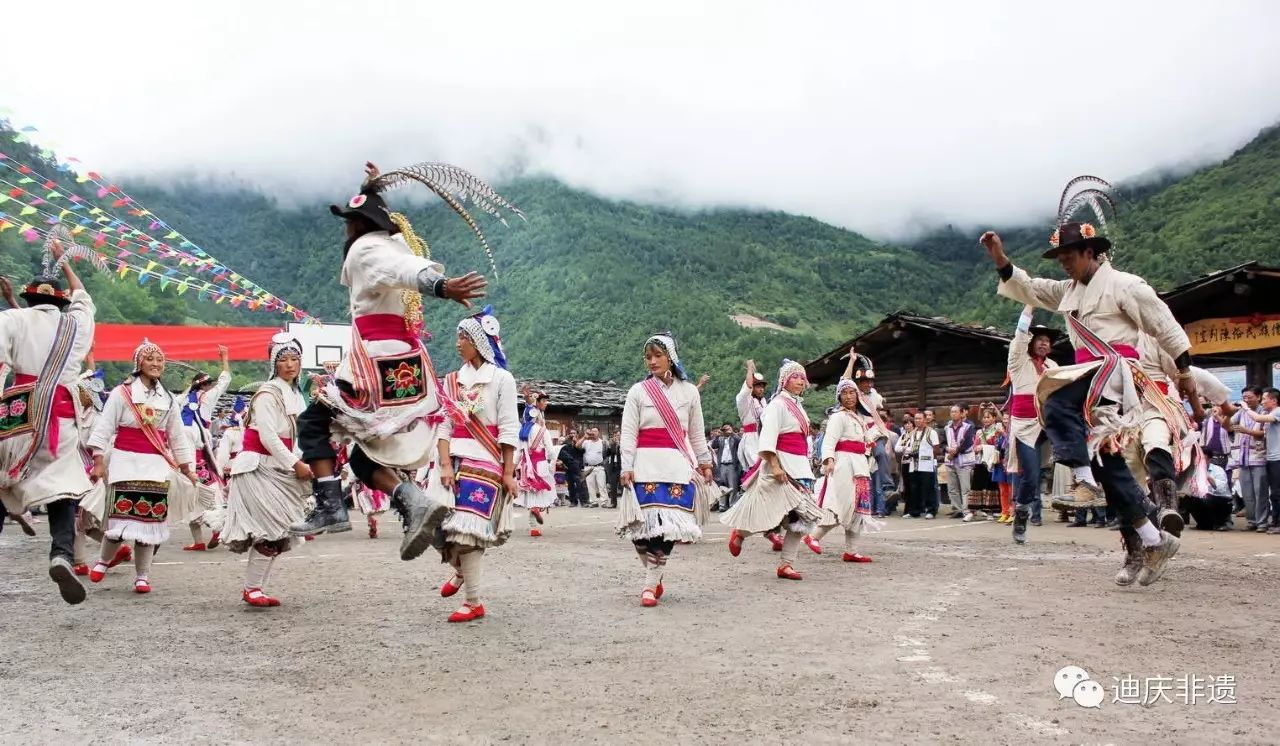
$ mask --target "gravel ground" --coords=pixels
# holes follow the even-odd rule
[[[117,567],[78,608],[63,605],[45,572],[46,538],[28,539],[11,526],[0,537],[0,608],[5,644],[0,647],[0,690],[8,707],[0,721],[0,743],[300,743],[304,742],[627,743],[850,742],[1275,743],[1280,669],[1273,635],[1279,611],[1280,540],[1258,534],[1188,532],[1172,570],[1152,588],[1118,589],[1110,580],[1121,559],[1114,531],[1046,524],[1025,547],[1013,546],[1005,525],[894,519],[860,544],[874,564],[841,563],[838,533],[828,536],[825,556],[801,552],[802,582],[778,580],[767,541],[753,537],[738,560],[728,556],[725,528],[713,521],[704,544],[678,547],[666,573],[666,595],[656,610],[638,606],[642,570],[631,547],[612,535],[613,510],[553,510],[543,539],[520,535],[490,554],[485,576],[487,619],[459,626],[443,621],[460,601],[437,596],[447,568],[428,558],[401,563],[390,520],[381,539],[367,540],[357,517],[355,532],[310,542],[278,563],[268,588],[285,605],[271,610],[249,609],[238,598],[244,562],[226,551],[182,553],[183,528],[155,559],[152,595],[132,594],[130,567]],[[1115,677],[1182,677],[1234,675],[1236,704],[1184,701],[1176,690],[1152,705],[1113,702]],[[1054,692],[1054,673],[1067,664],[1083,667],[1106,691],[1100,708],[1084,708]]]

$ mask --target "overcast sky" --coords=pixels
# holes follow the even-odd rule
[[[291,200],[343,196],[359,181],[362,160],[371,156],[386,168],[422,160],[451,161],[497,181],[518,172],[546,173],[602,194],[670,204],[758,206],[798,212],[878,236],[899,235],[921,222],[1000,223],[1049,214],[1066,179],[1086,171],[1115,180],[1222,157],[1280,118],[1280,2],[1034,2],[617,2],[267,2],[63,2],[6,3],[1,101],[15,124],[37,126],[44,141],[115,178],[178,172],[237,176]]]

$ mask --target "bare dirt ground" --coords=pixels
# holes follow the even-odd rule
[[[244,563],[223,550],[196,555],[180,551],[181,529],[157,557],[150,596],[131,594],[131,567],[116,568],[78,608],[64,605],[45,574],[46,543],[7,529],[0,538],[0,692],[5,703],[0,743],[426,742],[435,743],[938,743],[1275,743],[1280,669],[1275,637],[1280,610],[1280,541],[1275,536],[1190,532],[1166,579],[1147,589],[1119,589],[1110,580],[1121,559],[1115,532],[1047,523],[1024,548],[1014,546],[1004,525],[892,519],[886,532],[863,539],[874,564],[842,564],[833,533],[823,557],[801,550],[802,583],[774,578],[776,555],[756,536],[736,561],[725,550],[726,530],[713,521],[704,544],[678,547],[666,574],[666,596],[656,610],[638,606],[641,569],[632,549],[610,532],[613,510],[553,510],[543,540],[520,535],[488,556],[485,620],[458,626],[443,621],[460,600],[437,596],[446,568],[427,558],[405,564],[396,557],[398,526],[372,542],[360,531],[314,541],[278,562],[268,589],[285,603],[275,610],[250,609],[238,599]],[[1180,677],[1234,675],[1236,704],[1166,702],[1144,705],[1113,702],[1113,677]],[[1082,667],[1107,690],[1101,708],[1087,709],[1054,693],[1053,674],[1069,663]]]

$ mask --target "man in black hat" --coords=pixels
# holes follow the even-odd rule
[[[390,495],[407,523],[399,554],[405,561],[419,556],[431,544],[437,528],[451,509],[426,497],[412,481],[401,477],[429,463],[433,444],[431,434],[441,409],[435,377],[414,319],[416,293],[455,301],[469,308],[473,299],[483,297],[487,281],[475,271],[457,278],[445,278],[441,266],[414,252],[404,234],[409,224],[400,216],[393,216],[377,190],[368,186],[380,173],[375,165],[366,163],[366,187],[341,207],[331,204],[330,211],[346,223],[341,282],[349,288],[353,330],[353,348],[337,369],[334,379],[299,418],[299,439],[303,459],[311,467],[316,508],[290,531],[297,536],[350,531],[332,439],[335,429],[354,441],[349,463],[353,472],[365,485]]]
[[[1079,506],[1107,504],[1115,508],[1120,519],[1127,552],[1125,564],[1115,577],[1118,585],[1149,585],[1159,579],[1180,545],[1178,538],[1149,520],[1146,497],[1115,443],[1135,429],[1134,415],[1147,391],[1135,374],[1140,335],[1146,334],[1176,362],[1178,390],[1192,401],[1198,402],[1195,380],[1190,370],[1190,340],[1165,304],[1141,277],[1115,270],[1106,256],[1112,244],[1088,222],[1062,222],[1050,238],[1051,247],[1042,257],[1057,260],[1069,280],[1037,279],[1012,264],[997,233],[988,230],[980,239],[1001,276],[997,293],[1023,303],[1061,313],[1067,318],[1070,337],[1076,349],[1076,364],[1046,371],[1036,387],[1044,429],[1053,447],[1055,460],[1071,469],[1075,482],[1073,493]]]
[[[85,590],[73,574],[76,502],[93,489],[80,458],[77,419],[78,397],[72,394],[93,340],[95,306],[71,266],[62,264],[69,292],[49,270],[34,279],[20,295],[29,306],[0,312],[0,359],[14,368],[13,384],[0,395],[0,408],[6,414],[0,421],[5,446],[0,449],[0,523],[5,509],[19,514],[35,506],[44,506],[48,516],[51,538],[49,574],[67,603],[78,604],[85,600]],[[54,261],[62,258],[63,246],[55,239],[45,246]]]
[[[1013,537],[1016,543],[1025,543],[1028,522],[1040,525],[1041,444],[1047,439],[1040,424],[1035,401],[1035,392],[1044,371],[1058,366],[1049,356],[1059,332],[1051,328],[1032,324],[1034,308],[1028,304],[1020,315],[1014,336],[1009,345],[1007,368],[1010,384],[1010,437],[1014,441],[1009,451],[1009,471],[1016,475]]]

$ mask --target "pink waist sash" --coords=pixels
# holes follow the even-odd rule
[[[362,339],[366,341],[378,341],[395,340],[404,342],[417,350],[420,346],[420,340],[405,328],[405,322],[403,317],[395,314],[371,314],[355,318],[354,323]]]
[[[865,455],[866,451],[866,446],[865,442],[849,440],[839,440],[835,447],[836,452],[851,453]]]
[[[76,414],[74,404],[69,390],[66,386],[59,384],[55,388],[51,410],[51,417],[46,442],[47,449],[52,454],[56,454],[59,446],[60,434],[59,418],[74,419]],[[13,386],[33,384],[38,380],[35,375],[20,373],[15,373]]]
[[[676,449],[677,447],[666,428],[641,428],[637,434],[637,448],[665,448]]]
[[[808,443],[806,437],[802,434],[797,432],[780,434],[777,440],[777,450],[782,453],[799,456],[808,456]]]
[[[1112,344],[1112,348],[1123,357],[1132,360],[1138,360],[1140,357],[1136,348],[1126,344]],[[1075,360],[1076,364],[1091,362],[1102,359],[1101,357],[1094,355],[1086,349],[1078,347],[1075,351]]]
[[[472,439],[471,434],[465,425],[459,424],[455,424],[451,433],[451,439]],[[495,439],[499,433],[499,428],[495,425],[485,425],[488,431]]]
[[[242,450],[265,455],[270,455],[269,451],[263,443],[257,430],[250,428],[245,431],[243,439]],[[292,450],[293,446],[293,440],[289,438],[281,438],[282,442],[287,449]]]
[[[1037,417],[1035,398],[1035,394],[1016,394],[1011,397],[1010,406],[1010,413],[1011,417],[1023,419],[1033,419]]]
[[[142,429],[133,427],[121,426],[117,432],[113,447],[116,450],[145,454],[162,455],[152,444]],[[162,442],[166,436],[162,431],[160,435]]]

